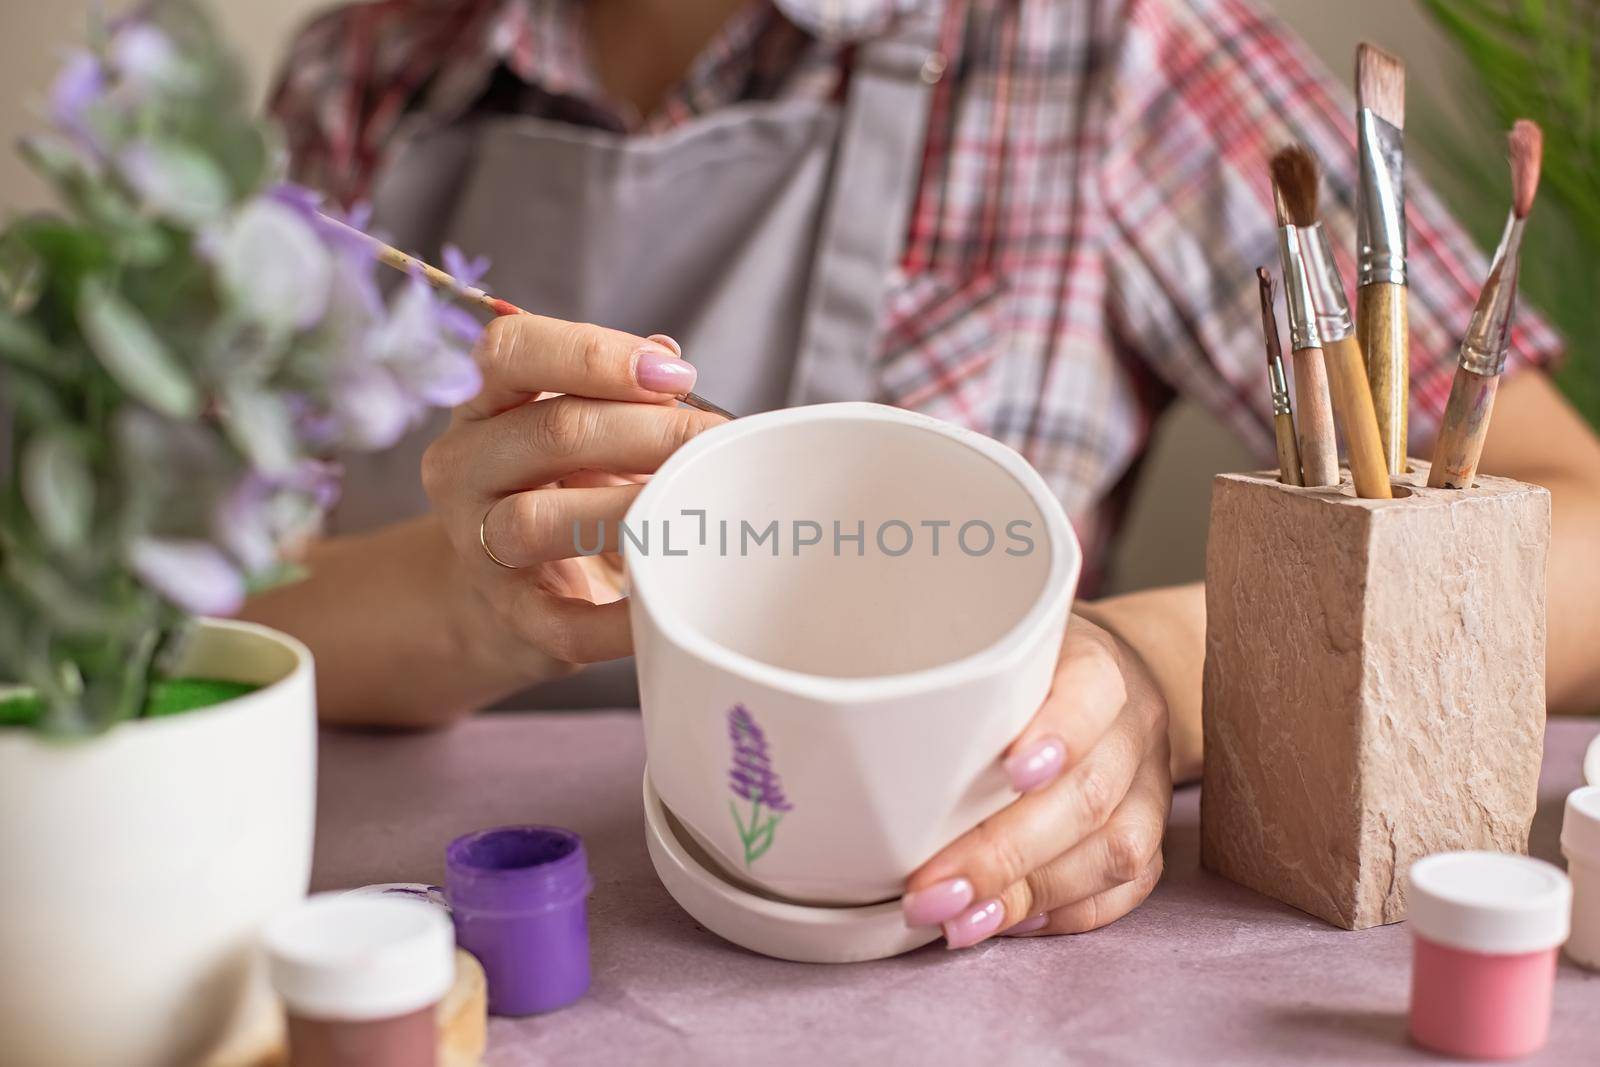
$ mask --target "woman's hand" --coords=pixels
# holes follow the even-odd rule
[[[456,410],[450,428],[428,448],[421,467],[424,486],[447,536],[464,582],[491,610],[468,611],[483,620],[479,647],[497,658],[510,656],[524,685],[565,672],[571,665],[620,657],[631,651],[626,609],[584,551],[592,551],[601,530],[614,551],[619,522],[641,487],[634,478],[654,472],[674,450],[721,418],[676,405],[675,398],[692,389],[696,375],[669,337],[644,339],[616,331],[531,315],[512,315],[491,321],[475,350],[485,384],[477,397]]]
[[[1137,906],[1153,889],[1162,871],[1161,843],[1172,796],[1166,704],[1141,658],[1109,632],[1077,615],[1070,618],[1051,692],[1029,726],[1007,751],[1005,767],[1021,797],[939,853],[910,877],[902,905],[910,925],[942,925],[949,948],[965,948],[998,933],[1018,935],[1084,932],[1112,922]]]

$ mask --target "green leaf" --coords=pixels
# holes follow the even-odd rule
[[[121,157],[122,175],[148,206],[169,217],[189,225],[199,225],[219,219],[230,206],[233,194],[226,176],[205,153],[189,145],[176,142],[148,142],[133,147]]]
[[[36,692],[29,687],[0,685],[0,727],[11,726],[31,726],[37,723],[44,713],[43,703]]]
[[[94,480],[85,456],[69,434],[57,428],[43,432],[27,443],[22,456],[21,487],[24,498],[43,538],[50,547],[62,552],[78,552],[85,546],[91,527],[95,496]]]
[[[37,133],[22,137],[17,143],[18,154],[42,177],[54,185],[72,185],[90,180],[91,176],[86,161],[79,151],[65,138],[52,133]]]
[[[42,258],[13,230],[8,230],[0,239],[0,312],[18,316],[26,315],[37,303],[45,284],[45,270]]]
[[[124,389],[150,407],[173,418],[192,419],[200,411],[201,401],[199,390],[178,361],[135,308],[98,277],[85,280],[79,303],[79,319],[85,335],[102,366]]]
[[[299,582],[309,578],[311,572],[304,564],[288,561],[281,561],[262,573],[247,575],[246,594],[253,596],[262,592]]]
[[[223,391],[223,421],[230,437],[255,468],[269,474],[286,472],[295,464],[298,454],[292,418],[286,404],[281,396],[254,382],[237,382],[226,385]]]
[[[0,311],[0,359],[48,376],[60,376],[60,370],[54,357],[54,353],[46,338],[34,324]]]

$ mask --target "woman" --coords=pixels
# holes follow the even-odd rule
[[[497,293],[550,315],[492,322],[478,350],[486,381],[480,397],[352,478],[339,529],[312,557],[312,579],[257,600],[252,615],[304,636],[320,657],[324,711],[334,721],[434,724],[630,649],[624,608],[573,554],[572,520],[618,519],[637,490],[621,476],[649,471],[717,419],[671,402],[693,384],[737,412],[838,399],[879,398],[964,423],[1019,448],[1059,492],[1085,545],[1089,595],[1157,414],[1178,391],[1202,402],[1271,456],[1253,268],[1276,255],[1265,161],[1284,142],[1302,140],[1333,169],[1326,219],[1340,248],[1352,247],[1350,105],[1283,30],[1243,0],[392,0],[337,9],[300,37],[275,100],[302,177],[346,202],[367,198],[398,243],[430,253],[446,240],[493,259]],[[1196,585],[1077,604],[1052,693],[1005,762],[1022,798],[933,859],[908,881],[907,920],[940,925],[954,948],[997,934],[1082,932],[1126,914],[1156,883],[1172,778],[1197,768],[1204,600]],[[1548,484],[1556,499],[1551,571],[1576,577],[1551,589],[1550,702],[1568,707],[1600,678],[1584,651],[1600,633],[1600,578],[1580,561],[1600,547],[1600,445],[1539,373],[1519,373],[1504,385],[1483,468]],[[1426,191],[1411,196],[1414,451],[1428,453],[1484,262]],[[1556,355],[1555,337],[1528,313],[1515,336],[1514,363],[1538,366]]]

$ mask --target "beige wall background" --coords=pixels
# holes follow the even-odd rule
[[[1162,424],[1114,566],[1116,588],[1129,589],[1196,579],[1202,574],[1204,538],[1211,474],[1251,466],[1251,459],[1216,421],[1193,405],[1179,404]],[[0,214],[46,204],[44,189],[8,148],[18,135],[38,123],[44,96],[64,48],[82,36],[92,8],[118,9],[116,0],[0,0],[0,147]],[[1413,90],[1431,97],[1449,117],[1460,113],[1451,107],[1451,50],[1412,0],[1268,0],[1348,82],[1358,41],[1372,39],[1405,56]],[[296,27],[331,0],[211,0],[231,36],[247,60],[257,93],[264,93],[275,59]]]

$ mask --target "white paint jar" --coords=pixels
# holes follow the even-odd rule
[[[1571,932],[1565,947],[1568,957],[1584,967],[1600,970],[1600,784],[1577,788],[1567,797],[1561,835],[1561,849],[1566,858],[1573,891]]]

